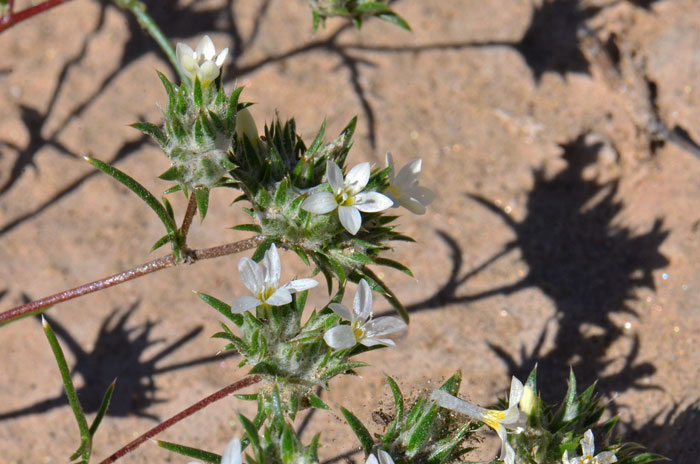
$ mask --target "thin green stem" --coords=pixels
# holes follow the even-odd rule
[[[70,376],[70,372],[65,357],[58,341],[53,331],[47,321],[42,317],[43,328],[57,363],[68,399],[79,428],[81,439],[81,448],[82,462],[88,463],[91,452],[91,435],[89,427]]]
[[[187,263],[177,261],[172,253],[163,257],[120,273],[79,286],[11,309],[0,314],[0,327],[16,320],[45,311],[50,306],[132,280],[163,269]],[[198,250],[190,250],[187,264],[191,264],[199,260],[210,259],[240,252],[254,248],[262,242],[263,236],[259,235],[247,239],[219,246]]]
[[[162,31],[146,11],[146,6],[143,2],[136,0],[114,0],[115,3],[133,13],[141,25],[151,36],[167,55],[173,67],[179,75],[181,82],[185,82],[188,80],[178,65],[176,53],[168,39]]]

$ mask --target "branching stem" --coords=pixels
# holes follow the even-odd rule
[[[120,273],[79,286],[17,307],[0,314],[0,326],[24,317],[40,313],[56,304],[126,282],[144,275],[183,263],[178,263],[173,255],[168,255]],[[193,263],[199,260],[210,259],[241,252],[253,248],[262,242],[263,237],[259,235],[248,239],[210,248],[188,251],[189,263]]]
[[[155,436],[180,421],[186,418],[213,403],[227,396],[236,391],[254,384],[261,380],[259,374],[247,377],[224,388],[201,400],[167,420],[156,426],[117,451],[99,464],[111,464],[138,447],[147,440]]]

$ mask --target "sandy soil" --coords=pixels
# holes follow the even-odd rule
[[[336,411],[343,404],[371,423],[370,412],[388,402],[383,375],[392,374],[409,394],[428,388],[457,369],[464,370],[463,396],[484,405],[503,395],[513,374],[523,377],[538,362],[544,399],[558,400],[572,365],[583,387],[596,380],[612,411],[621,414],[620,433],[681,464],[697,463],[700,396],[698,363],[700,280],[700,158],[658,138],[660,124],[700,141],[700,3],[694,0],[624,1],[402,0],[394,5],[415,29],[412,34],[378,21],[369,21],[360,33],[340,21],[329,21],[326,30],[312,35],[310,14],[303,1],[150,1],[149,9],[171,38],[194,44],[204,32],[234,52],[225,76],[246,85],[244,95],[260,125],[275,116],[292,117],[308,139],[325,119],[333,135],[355,114],[360,122],[350,161],[381,164],[388,149],[401,164],[422,156],[426,183],[440,195],[425,217],[403,214],[400,227],[419,244],[396,246],[395,257],[415,270],[415,281],[394,271],[381,271],[412,312],[411,328],[395,349],[371,353],[360,378],[336,378],[325,398],[335,410],[315,413],[302,435],[308,440],[317,431],[324,430],[323,460],[358,448]],[[168,166],[159,149],[126,125],[139,120],[160,120],[156,103],[166,98],[154,71],[170,69],[160,52],[125,13],[106,3],[76,0],[0,35],[0,307],[4,309],[148,261],[150,244],[162,234],[157,219],[133,195],[80,160],[85,153],[112,162],[156,192],[166,188],[155,176]],[[235,357],[215,357],[221,343],[207,337],[217,330],[220,317],[189,292],[198,289],[229,300],[242,293],[235,256],[166,271],[53,308],[49,314],[67,352],[84,405],[93,414],[105,385],[119,377],[113,405],[95,441],[95,459],[102,459],[157,422],[244,375]],[[60,379],[38,321],[28,319],[0,329],[0,461],[10,463],[63,463],[77,445],[77,430],[62,394]],[[233,420],[236,412],[252,413],[251,406],[234,399],[206,410],[163,434],[163,439],[219,450],[242,429]],[[213,246],[246,236],[226,229],[244,218],[228,192],[215,191],[208,219],[192,228],[194,246]],[[187,462],[149,444],[120,462]],[[288,276],[309,274],[290,254],[282,258]],[[493,458],[497,443],[475,458]],[[184,211],[183,198],[174,197],[176,211]],[[378,297],[377,313],[390,307]],[[316,292],[314,303],[323,304],[324,292]]]

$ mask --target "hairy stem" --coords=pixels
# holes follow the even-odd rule
[[[175,51],[168,39],[162,31],[146,11],[146,6],[143,2],[136,0],[114,0],[115,3],[132,12],[142,26],[157,43],[168,57],[173,67],[178,74],[182,82],[186,82],[186,78],[179,67]]]
[[[197,210],[197,206],[195,193],[193,191],[190,195],[186,211],[182,223],[180,230],[183,242],[183,246],[186,246],[186,242],[189,229],[192,223],[193,218]]]
[[[167,420],[163,422],[137,438],[101,462],[100,464],[108,464],[112,463],[138,447],[147,440],[155,436],[180,421],[211,404],[225,397],[238,390],[254,384],[261,380],[259,374],[247,377],[224,388],[201,400]]]
[[[68,0],[48,0],[34,6],[15,13],[12,12],[13,5],[12,1],[8,2],[8,14],[0,19],[0,33],[20,22],[30,18],[38,14],[67,2]]]
[[[85,284],[11,309],[0,314],[0,326],[24,317],[40,313],[44,311],[49,307],[56,304],[110,287],[114,286],[159,270],[182,264],[177,262],[174,255],[170,254],[163,257],[114,275]],[[199,260],[210,259],[241,252],[253,248],[262,242],[263,237],[259,235],[251,238],[219,246],[198,250],[190,250],[189,255],[189,263],[193,263]]]

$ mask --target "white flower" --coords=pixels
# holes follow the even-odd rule
[[[568,452],[565,450],[562,460],[562,464],[609,464],[617,462],[617,459],[614,453],[609,451],[602,452],[595,456],[594,455],[595,450],[594,441],[594,437],[592,432],[589,428],[585,433],[580,442],[583,453],[583,456],[579,457],[568,458]]]
[[[176,47],[176,51],[177,61],[184,74],[193,81],[198,77],[203,87],[207,86],[219,76],[221,68],[228,54],[228,48],[226,48],[217,55],[213,42],[206,34],[200,41],[194,51],[187,45],[179,42]]]
[[[354,298],[353,311],[341,304],[332,303],[328,306],[345,321],[349,321],[350,325],[339,325],[327,331],[324,335],[324,339],[329,346],[335,349],[344,349],[353,347],[358,343],[368,347],[380,344],[388,346],[396,345],[391,339],[379,337],[406,329],[405,321],[394,317],[380,317],[376,319],[371,319],[372,293],[367,283],[363,278],[360,282]]]
[[[418,176],[421,170],[422,161],[420,158],[412,161],[407,164],[396,174],[391,154],[387,151],[386,156],[386,162],[387,166],[392,168],[389,174],[389,188],[384,192],[393,202],[395,207],[402,206],[415,214],[420,215],[424,214],[428,205],[434,200],[434,193],[426,187],[418,185]]]
[[[350,170],[345,179],[341,170],[335,162],[328,160],[326,164],[326,178],[332,189],[332,192],[317,192],[310,195],[301,206],[304,210],[317,214],[329,213],[337,208],[340,222],[349,233],[355,235],[359,229],[362,221],[360,212],[378,212],[390,208],[393,202],[386,196],[377,192],[361,192],[368,183],[371,171],[369,163],[365,162],[357,165]]]
[[[374,454],[370,454],[367,458],[365,464],[394,464],[392,457],[387,452],[383,450],[379,450],[377,454],[378,458]]]
[[[228,444],[225,450],[221,460],[221,464],[242,464],[241,443],[238,438],[233,438]],[[188,464],[199,464],[201,463],[195,462],[191,462]]]
[[[235,126],[236,133],[239,138],[247,137],[254,144],[258,143],[258,130],[255,121],[247,107],[237,112],[236,117],[236,128]]]
[[[513,376],[512,380],[507,410],[490,410],[482,408],[457,398],[443,390],[433,390],[431,397],[439,406],[464,414],[472,418],[483,422],[496,431],[501,440],[501,450],[500,459],[509,464],[514,463],[515,457],[514,451],[507,440],[507,432],[506,428],[513,429],[518,433],[522,431],[527,419],[526,415],[518,409],[518,404],[522,398],[524,389],[523,384]]]
[[[312,288],[319,284],[315,279],[302,279],[294,280],[279,288],[279,282],[281,267],[278,253],[274,242],[265,253],[262,266],[249,258],[244,257],[239,262],[238,268],[244,285],[252,292],[254,296],[241,296],[233,302],[231,310],[234,314],[249,310],[261,305],[279,306],[290,303],[292,299],[291,294]]]

